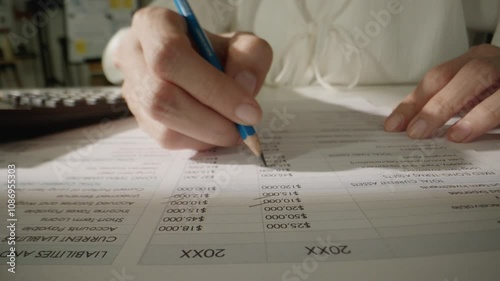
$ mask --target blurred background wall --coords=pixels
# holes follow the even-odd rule
[[[0,0],[0,88],[38,87],[81,86],[99,86],[108,84],[102,72],[101,57],[104,47],[110,38],[119,28],[129,25],[133,14],[136,10],[149,4],[153,0]],[[478,44],[495,39],[491,33],[499,23],[500,0],[456,0],[463,2],[465,15],[469,29],[469,37],[471,44]],[[199,0],[203,1],[219,1],[217,0]],[[495,40],[500,42],[500,37]]]
[[[103,75],[100,63],[102,53],[106,43],[119,28],[130,25],[131,17],[135,10],[150,3],[152,0],[0,0],[0,88],[78,86],[99,86],[108,84]]]

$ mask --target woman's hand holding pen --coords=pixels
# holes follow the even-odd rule
[[[255,98],[263,84],[272,61],[272,50],[268,43],[251,34],[245,33],[234,33],[226,35],[215,35],[207,33],[219,58],[225,66],[226,74],[222,73],[203,59],[193,47],[188,35],[185,19],[173,11],[155,7],[149,7],[141,10],[135,14],[131,29],[120,44],[114,58],[115,65],[123,72],[125,79],[123,91],[129,106],[141,127],[164,147],[171,149],[189,149],[204,150],[217,146],[231,146],[239,143],[240,137],[234,124],[255,125],[260,122],[262,112]]]
[[[448,130],[448,140],[459,143],[470,142],[475,140],[500,124],[500,49],[492,45],[483,45],[473,48],[462,56],[441,65],[428,72],[418,87],[397,107],[392,115],[386,120],[385,129],[391,132],[398,132],[407,130],[410,137],[416,139],[422,139],[431,137],[454,116],[461,113],[466,116]]]

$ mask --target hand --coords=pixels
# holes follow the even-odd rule
[[[241,142],[234,123],[254,125],[260,122],[262,111],[255,98],[263,83],[272,62],[272,51],[269,44],[251,34],[239,33],[220,35],[207,34],[227,71],[223,74],[203,59],[192,46],[187,30],[187,26],[183,17],[170,10],[154,7],[148,7],[139,11],[134,15],[132,27],[125,36],[113,58],[115,65],[122,71],[125,78],[123,92],[131,111],[135,116],[141,128],[153,137],[164,147],[170,149],[189,149],[204,150],[218,146],[231,146]]]
[[[385,129],[390,132],[398,132],[407,130],[410,137],[414,139],[423,139],[431,137],[454,116],[460,113],[465,113],[464,117],[447,131],[447,136],[450,141],[461,143],[472,142],[500,124],[500,92],[499,88],[500,74],[500,48],[490,45],[482,45],[472,48],[469,52],[453,60],[439,66],[427,73],[422,81],[414,91],[398,106],[385,123]]]

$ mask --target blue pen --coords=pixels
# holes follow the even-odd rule
[[[201,56],[216,68],[222,72],[225,72],[224,68],[218,59],[213,48],[211,43],[202,28],[187,0],[174,0],[176,6],[180,14],[184,16],[186,20],[188,28],[188,31],[198,49]],[[264,155],[263,155],[260,142],[257,133],[253,127],[236,124],[239,133],[243,140],[256,156],[260,157],[265,166],[267,166]]]

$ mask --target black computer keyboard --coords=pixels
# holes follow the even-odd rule
[[[0,90],[0,101],[9,104],[12,109],[6,109],[0,110],[0,141],[7,141],[34,137],[98,122],[108,119],[124,118],[129,117],[130,113],[124,99],[121,94],[121,89],[117,87],[103,87],[99,88],[65,88],[14,90]]]

